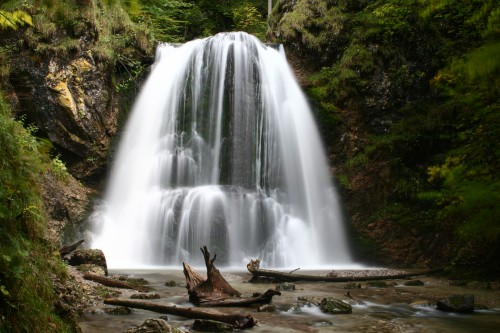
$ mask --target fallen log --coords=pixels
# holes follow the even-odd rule
[[[151,311],[159,313],[175,315],[191,319],[200,319],[213,320],[233,325],[236,329],[246,329],[254,327],[256,323],[252,316],[248,315],[234,314],[226,314],[210,311],[197,309],[189,307],[189,308],[174,306],[168,306],[150,302],[137,301],[113,298],[109,299],[105,299],[103,304],[119,306],[123,306]]]
[[[281,281],[294,282],[300,281],[315,282],[343,282],[364,281],[377,280],[398,279],[402,279],[429,273],[430,271],[428,270],[416,272],[407,272],[399,274],[380,276],[350,276],[352,277],[343,276],[325,275],[327,276],[314,275],[296,274],[276,271],[274,270],[260,269],[260,258],[255,260],[251,260],[247,265],[248,271],[253,275],[252,280],[260,277],[271,278]]]
[[[105,286],[125,289],[129,289],[136,290],[142,292],[147,292],[152,290],[152,288],[145,286],[136,285],[131,283],[110,278],[94,274],[88,273],[83,275],[84,279],[96,282],[101,284]]]
[[[82,239],[72,244],[67,245],[63,246],[59,249],[60,257],[63,258],[67,255],[74,251],[76,248],[84,242],[84,239]]]

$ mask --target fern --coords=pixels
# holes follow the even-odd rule
[[[15,30],[22,26],[26,25],[33,26],[32,18],[29,14],[24,11],[18,10],[12,12],[0,10],[0,30],[7,29],[13,29]]]

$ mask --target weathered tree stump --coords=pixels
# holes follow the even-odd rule
[[[183,263],[184,270],[184,274],[186,278],[186,288],[188,289],[189,299],[193,304],[204,306],[227,307],[247,307],[256,304],[263,304],[270,303],[274,295],[281,295],[279,291],[269,290],[262,294],[260,293],[253,297],[247,298],[239,298],[242,294],[233,288],[222,276],[218,269],[214,265],[216,254],[211,260],[209,250],[204,246],[201,250],[203,254],[207,270],[207,279],[205,280],[203,276],[197,272],[187,263]]]
[[[241,296],[241,293],[233,288],[222,276],[214,264],[216,257],[216,255],[210,260],[210,253],[205,245],[201,250],[203,254],[207,271],[207,278],[205,281],[202,276],[186,263],[183,263],[185,277],[189,296],[189,300],[193,303],[198,305],[204,303],[215,302],[235,297]]]

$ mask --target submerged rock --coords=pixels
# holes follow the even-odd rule
[[[285,282],[277,285],[275,289],[278,291],[294,291],[295,289],[295,285],[291,283]]]
[[[354,282],[351,282],[347,283],[344,287],[344,289],[359,289],[361,288],[361,284],[359,283]]]
[[[104,312],[111,315],[125,315],[133,313],[131,312],[133,311],[129,308],[124,306],[122,306],[118,307],[108,308],[104,309]]]
[[[404,286],[423,286],[424,284],[424,282],[420,280],[409,280],[411,281],[406,281],[404,284]]]
[[[328,297],[323,299],[319,305],[321,310],[326,313],[335,314],[350,314],[352,313],[352,309],[351,305],[346,303],[339,299],[336,299],[332,297]]]
[[[446,312],[465,313],[474,313],[474,295],[468,294],[466,295],[454,295],[448,298],[438,301],[436,305],[437,310]]]

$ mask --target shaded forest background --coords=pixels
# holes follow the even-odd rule
[[[343,196],[353,247],[359,259],[383,264],[443,268],[446,273],[472,277],[497,278],[500,271],[500,232],[499,129],[500,7],[496,1],[404,0],[312,0],[274,1],[271,18],[267,21],[267,1],[75,0],[11,0],[0,3],[0,254],[0,332],[42,331],[46,332],[73,331],[75,321],[58,302],[54,285],[63,284],[69,277],[57,254],[58,243],[46,236],[50,212],[42,193],[47,181],[69,184],[76,180],[84,187],[98,189],[113,151],[113,138],[122,123],[154,57],[154,45],[158,42],[183,42],[222,31],[241,30],[252,33],[264,41],[283,43],[289,58],[309,96],[332,164],[332,172]],[[101,97],[105,109],[118,120],[102,145],[97,144],[97,133],[78,133],[85,124],[84,108],[76,112],[77,126],[55,138],[48,125],[57,120],[49,104],[39,107],[45,91],[41,86],[24,84],[40,73],[45,77],[52,63],[67,63],[83,55],[87,57],[103,76],[106,94],[94,87],[95,96]]]

